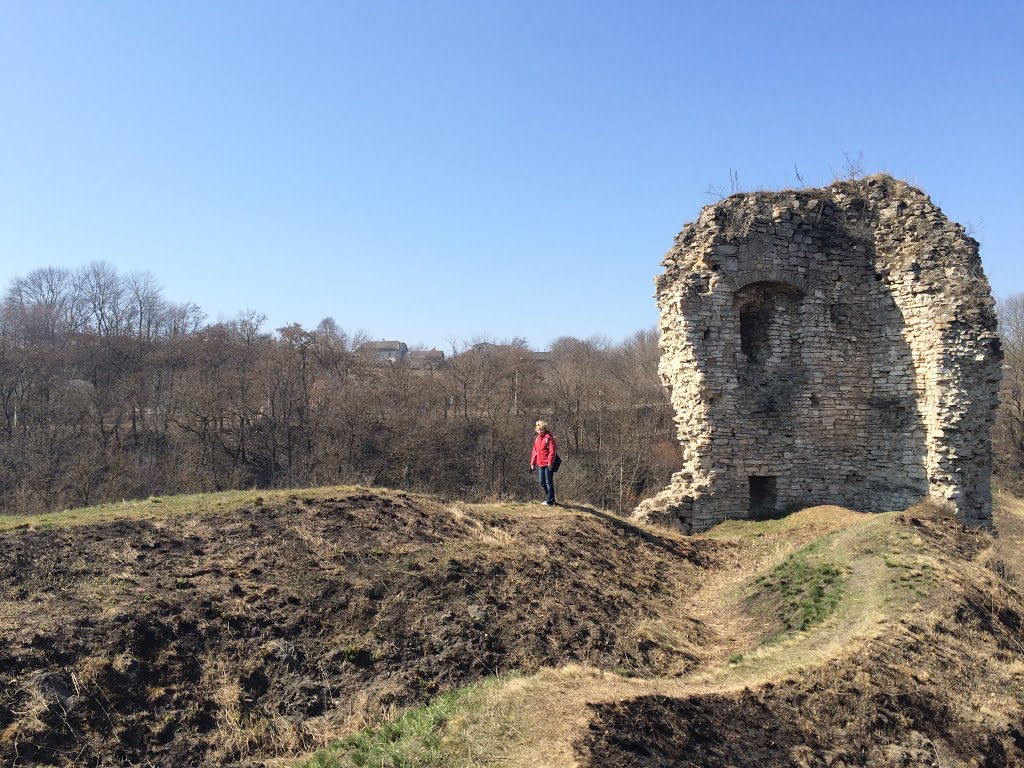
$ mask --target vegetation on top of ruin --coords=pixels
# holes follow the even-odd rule
[[[782,205],[788,207],[796,205],[804,206],[825,200],[831,200],[838,192],[851,197],[867,197],[880,195],[885,198],[908,197],[916,197],[931,203],[926,193],[902,180],[893,177],[887,173],[877,173],[852,179],[836,179],[821,187],[788,187],[775,190],[763,189],[734,192],[706,207],[719,207],[730,208],[738,205],[755,207],[768,210],[773,206]]]

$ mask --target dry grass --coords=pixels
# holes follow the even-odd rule
[[[589,706],[653,694],[679,698],[708,693],[732,693],[781,681],[834,660],[861,655],[882,633],[899,634],[907,617],[930,632],[939,632],[951,600],[965,597],[964,584],[983,585],[993,615],[1010,602],[1001,567],[1024,575],[1024,502],[999,493],[996,500],[998,539],[972,563],[942,550],[894,513],[869,515],[835,507],[815,507],[776,521],[730,521],[699,537],[689,538],[616,518],[614,524],[635,527],[640,534],[687,546],[702,539],[715,544],[715,565],[700,571],[702,584],[668,584],[665,592],[674,596],[631,629],[636,639],[680,656],[680,662],[645,680],[577,664],[544,670],[533,676],[507,678],[479,687],[444,719],[442,743],[452,759],[436,764],[475,768],[494,765],[567,768],[577,764],[577,743],[594,714]],[[269,745],[281,755],[324,744],[328,736],[353,727],[359,702],[337,707],[331,716],[294,722],[247,701],[244,687],[227,662],[204,659],[204,685],[214,692],[217,760],[232,760]],[[204,514],[293,498],[311,502],[366,492],[360,488],[342,487],[307,491],[243,492],[150,500],[65,512],[39,518],[0,518],[0,530],[25,525],[33,527],[73,526],[127,517],[161,520],[202,510]],[[846,590],[830,616],[805,630],[782,632],[770,615],[774,605],[757,580],[805,552],[843,571]],[[467,535],[457,546],[516,551],[530,542],[518,540],[504,523],[512,516],[555,529],[573,525],[573,518],[610,515],[582,507],[548,507],[538,504],[442,504],[428,498],[422,502],[444,511]],[[964,692],[962,717],[993,722],[1017,713],[1016,691],[1024,684],[1024,661],[992,658],[993,677],[1010,681],[1004,692],[981,688]],[[30,739],[60,703],[42,677],[25,682],[17,724],[0,733],[2,740]],[[107,556],[118,566],[105,583],[85,580],[78,585],[80,599],[102,606],[101,594],[136,588],[139,552],[129,544],[112,542]],[[329,547],[321,531],[308,522],[294,521],[288,533],[315,553]],[[128,665],[132,659],[115,657],[76,669],[75,686],[88,691],[103,664]],[[399,720],[401,712],[385,711],[375,723]],[[199,531],[208,524],[198,515],[185,523]],[[416,498],[404,493],[373,492],[397,500]],[[938,518],[938,512],[920,509],[920,516]],[[697,659],[697,669],[689,669],[687,659]]]
[[[492,516],[497,518],[512,516],[528,519],[544,519],[563,518],[569,515],[577,515],[581,513],[577,508],[564,505],[558,506],[546,506],[538,502],[504,502],[500,503],[458,503],[463,510],[472,512],[485,517]]]
[[[434,497],[408,492],[358,486],[327,486],[309,489],[263,490],[241,490],[157,497],[116,502],[37,515],[0,515],[0,531],[18,529],[43,530],[109,522],[124,519],[143,519],[157,521],[180,515],[203,516],[220,511],[280,502],[290,498],[298,498],[303,505],[365,493],[392,500],[409,500],[428,505],[437,503]],[[523,518],[545,519],[584,514],[582,508],[570,506],[548,507],[538,503],[527,502],[460,504],[451,505],[464,513],[474,513],[482,517],[514,515]]]
[[[614,674],[579,665],[571,665],[557,669],[549,669],[527,678],[513,678],[489,690],[475,708],[464,712],[450,721],[449,729],[460,732],[474,747],[465,768],[500,765],[512,768],[567,768],[577,763],[573,742],[589,720],[588,703],[626,699],[651,688],[645,681],[627,679]]]
[[[23,741],[31,741],[36,734],[44,732],[48,727],[44,719],[49,710],[51,705],[42,688],[43,677],[36,675],[26,680],[22,685],[21,705],[13,712],[18,718],[0,734],[0,740],[11,742],[16,744]]]
[[[856,654],[897,615],[920,602],[920,597],[899,584],[907,569],[886,565],[886,556],[900,558],[916,572],[938,567],[919,552],[924,542],[894,524],[895,515],[870,515],[833,507],[817,507],[780,520],[757,523],[730,521],[703,537],[732,546],[724,550],[725,563],[706,573],[707,581],[696,591],[682,589],[670,612],[639,622],[634,631],[637,638],[702,659],[697,671],[644,679],[577,665],[544,670],[533,676],[508,679],[486,689],[469,707],[450,719],[445,728],[463,746],[449,764],[472,768],[497,765],[525,768],[567,768],[578,764],[575,743],[585,731],[592,715],[590,704],[624,701],[642,695],[686,696],[701,693],[734,692],[776,681],[830,659]],[[751,612],[750,597],[754,580],[809,544],[815,546],[821,557],[849,570],[846,594],[834,616],[810,630],[778,636],[774,628],[766,629]],[[452,507],[452,515],[486,539],[487,527],[477,516],[486,517],[486,509]],[[695,641],[692,634],[695,621],[719,638],[713,647]],[[540,506],[538,516],[577,514],[576,510],[552,510]]]
[[[127,518],[157,520],[180,515],[204,515],[221,510],[229,510],[250,506],[257,507],[265,501],[281,501],[294,496],[314,500],[324,500],[352,495],[368,490],[357,486],[335,486],[304,490],[262,490],[234,491],[148,498],[143,500],[130,500],[39,515],[22,516],[14,515],[0,515],[0,531],[24,527],[34,531],[108,522]],[[396,495],[391,492],[374,490],[381,496]]]
[[[850,657],[863,651],[871,641],[908,613],[928,616],[928,603],[901,581],[907,572],[940,574],[948,565],[924,554],[921,538],[894,525],[893,515],[867,515],[841,510],[819,508],[766,524],[729,524],[729,528],[714,531],[710,537],[739,544],[733,565],[715,573],[704,589],[680,610],[698,610],[724,637],[716,662],[682,678],[628,679],[599,670],[570,666],[510,682],[496,689],[478,712],[468,715],[460,725],[473,733],[472,741],[498,760],[494,764],[513,766],[572,766],[578,763],[573,743],[584,733],[590,718],[589,704],[626,700],[641,695],[680,697],[698,694],[734,692],[781,680],[831,659]],[[765,642],[765,633],[751,624],[743,604],[744,586],[778,563],[799,546],[820,541],[823,554],[850,567],[849,588],[837,614],[818,627]],[[685,637],[670,618],[640,624],[637,629],[668,645],[684,646]],[[977,704],[984,711],[1014,712],[1012,695],[998,698],[986,693],[988,700]],[[1015,670],[1017,677],[1024,676],[1024,669]],[[933,614],[931,624],[942,617]]]
[[[1024,583],[1024,501],[1004,492],[996,492],[994,496],[994,521],[996,536],[991,554],[993,559],[1001,561],[1012,571],[1018,584]]]
[[[468,534],[467,538],[472,542],[486,546],[503,548],[511,546],[515,542],[515,538],[508,531],[494,525],[490,525],[480,518],[479,514],[474,514],[474,510],[462,504],[457,503],[450,506],[449,510],[455,522],[465,529]]]
[[[325,725],[322,718],[315,718],[302,722],[297,722],[276,712],[266,711],[259,707],[253,708],[230,662],[213,658],[205,665],[203,673],[205,686],[213,692],[212,699],[216,705],[214,731],[217,737],[210,741],[216,745],[216,750],[209,756],[215,765],[257,752],[265,753],[268,747],[279,755],[292,754],[311,744],[322,746],[325,742]]]

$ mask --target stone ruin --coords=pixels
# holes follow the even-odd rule
[[[665,272],[656,279],[662,353],[659,372],[671,395],[684,462],[668,488],[637,506],[633,516],[698,532],[726,519],[765,519],[811,505],[836,504],[863,511],[899,510],[928,498],[949,506],[964,524],[991,524],[991,429],[1002,362],[994,306],[975,242],[960,225],[949,221],[924,193],[886,175],[816,189],[738,194],[703,209],[697,221],[686,225],[663,261]]]

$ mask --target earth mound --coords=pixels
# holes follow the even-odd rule
[[[330,736],[481,677],[575,661],[644,675],[693,666],[694,658],[633,631],[639,623],[657,615],[714,563],[726,544],[655,535],[595,510],[515,505],[482,509],[402,494],[336,489],[330,492],[270,493],[230,509],[161,515],[161,500],[151,500],[146,519],[130,518],[40,531],[24,526],[0,535],[0,763],[9,765],[100,766],[261,765],[274,755],[293,755],[323,746]],[[712,632],[693,621],[693,644],[710,643]]]
[[[325,768],[458,765],[462,768],[568,766],[763,766],[908,768],[1024,766],[1024,503],[1004,496],[996,509],[997,536],[963,526],[935,506],[873,516],[835,507],[810,508],[776,521],[730,521],[698,537],[658,531],[589,508],[530,505],[467,505],[399,493],[348,488],[160,499],[15,525],[0,518],[0,764],[23,766],[286,766],[342,735],[350,735],[307,763]],[[404,719],[449,698],[467,703],[436,719],[425,734],[399,728]],[[397,758],[400,738],[413,754],[430,758]]]

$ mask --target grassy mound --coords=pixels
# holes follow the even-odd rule
[[[833,508],[809,509],[778,522],[725,524],[702,538],[726,545],[701,588],[690,592],[658,620],[666,633],[697,619],[718,638],[695,666],[681,673],[638,678],[588,666],[568,665],[477,689],[430,732],[438,753],[423,761],[407,746],[420,738],[406,732],[402,758],[375,751],[370,764],[390,767],[439,765],[478,768],[485,766],[737,766],[1012,766],[1024,763],[1024,627],[1024,601],[1015,587],[1024,559],[1011,545],[1024,529],[1024,505],[1004,497],[996,521],[1007,534],[994,541],[987,534],[966,530],[928,506],[889,515],[863,515]],[[324,765],[341,768],[358,765],[363,753],[342,742]]]
[[[0,552],[0,763],[69,765],[150,764],[258,765],[275,756],[305,752],[360,723],[386,720],[443,692],[492,676],[576,661],[635,672],[697,663],[689,647],[662,647],[634,630],[654,620],[676,599],[670,585],[697,584],[723,546],[647,532],[592,510],[528,506],[474,507],[397,493],[341,488],[310,492],[152,500],[133,507],[81,510],[46,522],[21,521],[3,534]]]
[[[694,538],[637,526],[594,509],[532,505],[465,505],[399,493],[335,488],[310,491],[157,499],[0,524],[0,763],[56,766],[113,764],[427,768],[435,766],[657,766],[684,765],[903,766],[1024,764],[1024,603],[1019,590],[1024,567],[1024,503],[1000,497],[996,536],[968,530],[929,506],[877,516],[820,506],[772,522],[729,522]]]

